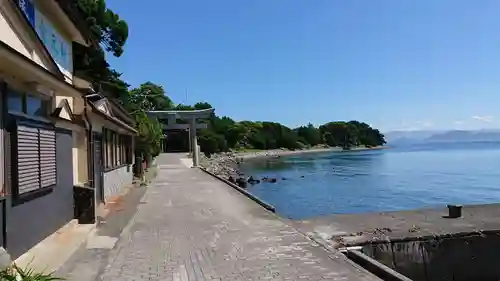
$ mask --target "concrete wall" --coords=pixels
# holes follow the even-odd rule
[[[88,161],[88,139],[86,135],[86,131],[85,133],[82,132],[77,134],[78,136],[77,147],[78,163],[77,167],[78,173],[78,183],[83,183],[88,181],[89,180]]]
[[[133,178],[133,172],[132,165],[129,165],[104,173],[104,194],[106,201],[110,196],[115,196],[121,194],[126,186],[132,184]]]
[[[450,237],[429,239],[424,241],[411,241],[368,245],[363,247],[363,252],[368,255],[415,281],[440,281],[444,280],[463,281],[477,281],[500,280],[500,266],[497,265],[500,258],[500,232],[483,234],[476,233],[465,236],[460,235]]]
[[[81,184],[85,184],[88,180],[88,161],[87,139],[86,132],[82,130],[80,131],[73,131],[73,146],[72,151],[73,175],[74,185]]]
[[[41,197],[25,203],[8,209],[7,218],[7,248],[12,257],[16,258],[72,220],[74,215],[73,204],[73,194],[72,149],[73,141],[71,132],[63,131],[58,130],[56,134],[57,176],[57,185],[50,194]]]

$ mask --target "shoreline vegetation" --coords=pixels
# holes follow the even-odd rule
[[[267,178],[257,179],[250,175],[245,175],[240,169],[240,165],[249,160],[259,159],[262,160],[297,155],[301,155],[319,153],[324,153],[335,152],[339,153],[352,151],[357,152],[372,150],[388,149],[388,146],[377,146],[371,147],[363,146],[359,146],[348,149],[344,149],[341,147],[318,147],[296,150],[281,149],[267,150],[255,150],[228,152],[216,153],[209,156],[203,155],[201,158],[200,165],[208,171],[243,188],[246,188],[248,184],[257,184],[261,181],[271,182],[273,183],[278,181],[278,179],[272,178]]]
[[[200,131],[199,143],[201,150],[205,155],[200,163],[206,170],[218,176],[243,188],[249,185],[259,184],[261,181],[275,183],[279,179],[266,177],[259,179],[255,178],[251,175],[245,175],[239,167],[247,160],[261,158],[278,158],[284,156],[312,153],[329,152],[356,151],[371,149],[379,149],[386,144],[384,135],[378,130],[365,123],[357,121],[340,121],[330,122],[317,127],[311,124],[292,129],[276,122],[261,122],[245,121],[237,122],[228,117],[218,117],[214,115],[209,120],[208,129]]]
[[[208,156],[215,153],[234,151],[265,151],[284,150],[296,151],[309,150],[317,148],[324,148],[339,147],[346,150],[353,149],[357,147],[373,147],[382,146],[386,143],[384,135],[378,130],[363,122],[355,121],[339,121],[329,122],[317,127],[311,124],[309,124],[292,129],[282,124],[276,122],[258,121],[243,121],[237,122],[226,116],[220,117],[215,115],[208,119],[208,128],[200,131],[199,140],[200,149]],[[200,109],[200,104],[194,108]],[[207,103],[202,105],[209,106]]]

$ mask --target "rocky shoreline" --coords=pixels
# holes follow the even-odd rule
[[[334,152],[339,152],[343,150],[337,147],[329,148],[318,148],[292,151],[283,149],[251,152],[240,152],[238,153],[230,152],[214,154],[209,157],[203,155],[200,162],[201,166],[209,172],[229,181],[234,183],[243,188],[246,188],[247,184],[256,184],[262,181],[274,183],[278,179],[268,178],[256,179],[241,172],[240,167],[246,160],[257,158],[275,158],[283,156],[295,155],[309,153]],[[364,150],[385,148],[383,147],[369,148],[359,147],[357,148],[351,149],[357,151]]]
[[[229,181],[230,177],[235,178],[244,177],[243,173],[240,171],[239,166],[244,160],[243,158],[237,157],[234,153],[229,152],[223,153],[213,154],[209,157],[202,155],[200,161],[200,165],[204,168],[209,172],[214,174]]]

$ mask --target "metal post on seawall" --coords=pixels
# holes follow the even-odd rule
[[[448,206],[447,204],[448,210],[448,218],[458,218],[462,217],[462,206],[460,205],[455,205],[449,204]]]

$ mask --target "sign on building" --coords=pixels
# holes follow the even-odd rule
[[[73,73],[71,44],[66,41],[54,27],[51,22],[47,20],[43,14],[38,11],[33,3],[33,0],[17,0],[18,5],[36,31],[41,40],[55,61],[63,72]]]
[[[35,8],[32,2],[32,0],[17,0],[18,5],[25,15],[30,23],[34,26],[35,26]]]
[[[65,70],[72,72],[72,58],[71,45],[58,33],[50,22],[39,12],[35,9],[35,27],[36,31],[49,52],[56,62],[61,67]]]

